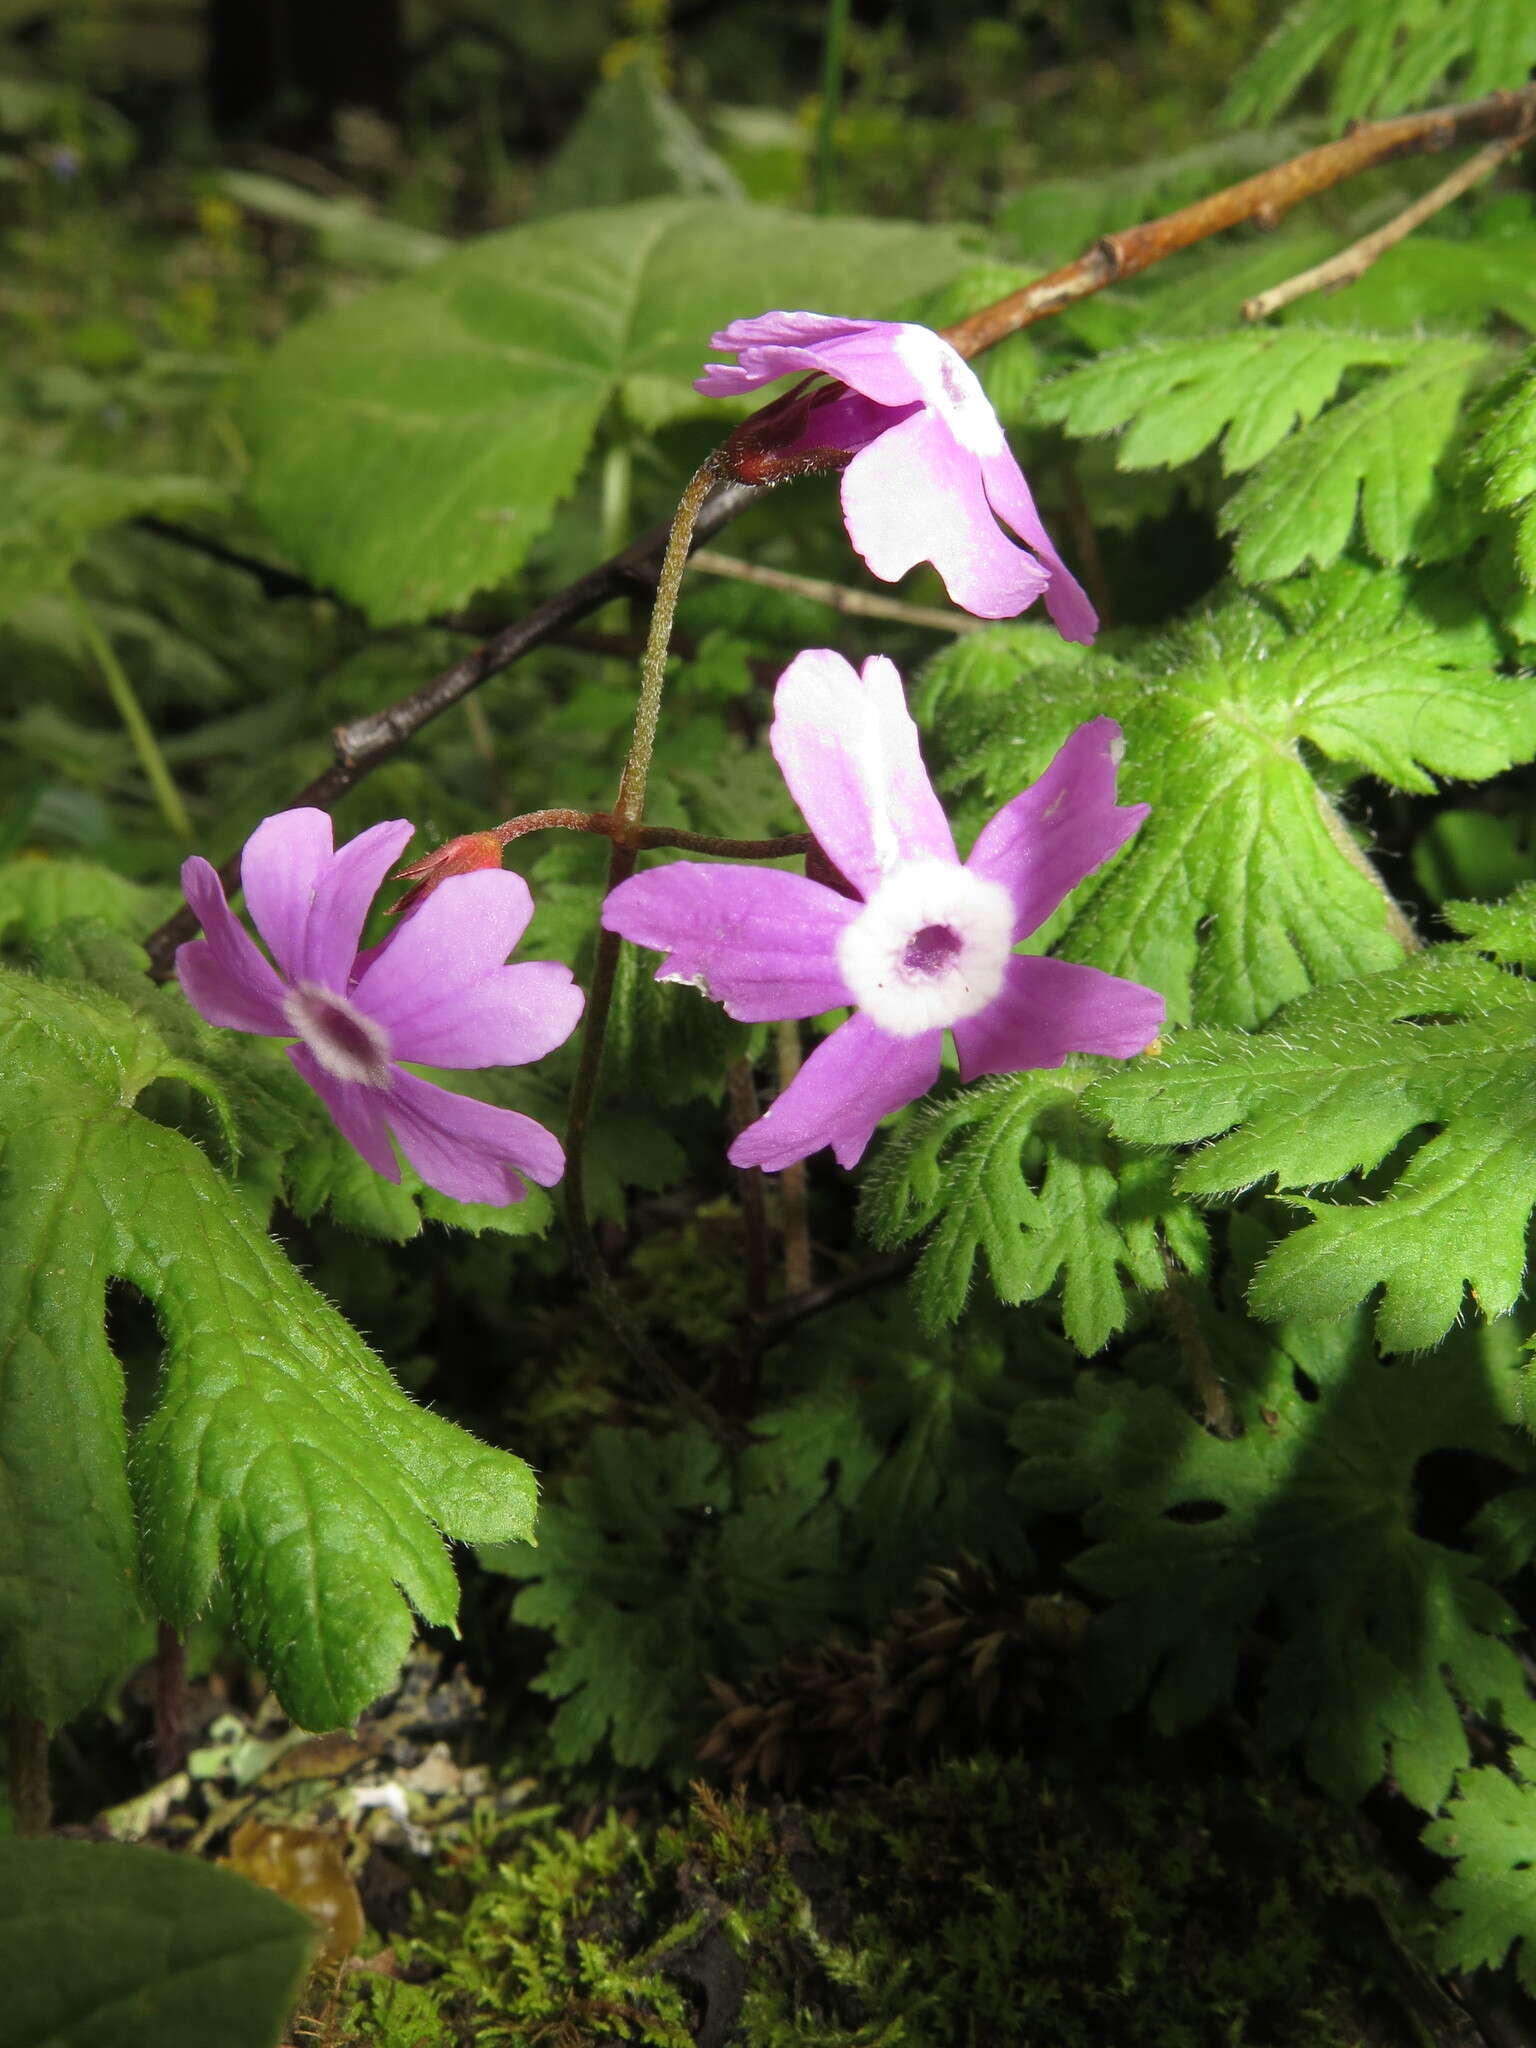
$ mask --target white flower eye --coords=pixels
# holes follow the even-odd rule
[[[390,1087],[392,1077],[391,1048],[388,1034],[381,1025],[343,997],[308,981],[293,986],[283,1004],[284,1017],[326,1072],[338,1080],[376,1087]]]
[[[957,864],[937,860],[905,863],[889,875],[840,938],[837,957],[851,994],[873,1023],[895,1037],[909,1037],[954,1024],[986,1007],[999,993],[1013,945],[1014,906],[1006,888]]]

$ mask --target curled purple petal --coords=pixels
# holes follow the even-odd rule
[[[875,576],[896,582],[920,561],[932,561],[954,602],[979,617],[1006,619],[1029,607],[1049,586],[1049,570],[1009,540],[996,521],[975,457],[957,445],[942,420],[924,410],[894,426],[853,457],[842,477],[841,497],[849,537]]]
[[[667,953],[657,981],[693,983],[740,1021],[750,1022],[814,1016],[851,1000],[837,957],[838,936],[857,915],[860,905],[807,878],[778,870],[679,862],[629,878],[609,894],[602,911],[602,924],[630,941]]]
[[[916,859],[956,861],[953,837],[922,761],[917,730],[906,708],[900,677],[887,657],[871,657],[860,674],[832,650],[802,652],[787,668],[777,686],[771,744],[787,784],[817,840],[836,868],[867,897],[900,862]]]
[[[398,1185],[401,1175],[391,1147],[386,1120],[389,1091],[344,1080],[327,1073],[305,1045],[291,1046],[286,1054],[303,1080],[315,1091],[341,1134],[371,1168]]]
[[[1043,924],[1069,892],[1124,844],[1150,813],[1150,806],[1116,804],[1116,779],[1124,743],[1119,725],[1103,716],[1078,728],[1062,745],[1041,777],[996,813],[979,834],[966,864],[973,872],[1002,884],[1013,897],[1016,913],[1014,940],[1023,938]]]
[[[900,1040],[885,1033],[856,1013],[816,1048],[791,1084],[764,1115],[740,1134],[728,1151],[732,1164],[779,1171],[829,1144],[844,1168],[855,1166],[882,1118],[927,1092],[938,1075],[942,1046],[942,1029]]]
[[[398,1069],[385,1103],[389,1123],[407,1159],[423,1180],[454,1199],[504,1206],[525,1198],[527,1179],[551,1187],[564,1171],[564,1151],[555,1136],[531,1117],[455,1093]]]
[[[247,841],[241,857],[241,885],[249,912],[280,970],[292,979],[304,974],[306,937],[315,892],[333,857],[333,822],[326,812],[312,808],[296,808],[263,819]]]
[[[1045,957],[1014,956],[1008,963],[1002,991],[985,1010],[952,1026],[962,1080],[968,1082],[982,1075],[1059,1067],[1071,1053],[1090,1053],[1126,1058],[1145,1050],[1157,1036],[1166,1015],[1163,998],[1147,988],[1088,966]]]
[[[283,1013],[284,989],[277,975],[228,906],[217,873],[205,859],[194,855],[182,865],[183,891],[206,936],[177,948],[176,973],[189,1002],[209,1024],[269,1035],[288,1035],[290,1028]]]
[[[1065,639],[1087,645],[1093,642],[1099,626],[1098,614],[1082,587],[1065,566],[1040,519],[1034,500],[1019,464],[1005,445],[1000,452],[982,458],[981,467],[988,500],[996,512],[1040,558],[1050,573],[1045,592],[1045,608]]]

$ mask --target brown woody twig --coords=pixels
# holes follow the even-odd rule
[[[1254,323],[1316,291],[1333,291],[1355,282],[1384,254],[1530,142],[1531,131],[1527,130],[1487,145],[1386,224],[1330,258],[1243,302],[1244,319]]]

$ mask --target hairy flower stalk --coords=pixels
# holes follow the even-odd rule
[[[730,1145],[732,1163],[779,1171],[827,1144],[846,1168],[856,1164],[881,1118],[928,1091],[938,1077],[945,1031],[953,1034],[962,1079],[1058,1066],[1073,1052],[1127,1057],[1149,1046],[1164,1020],[1164,1000],[1153,991],[1087,966],[1014,952],[1074,888],[1137,831],[1149,807],[1115,803],[1120,728],[1103,717],[1071,735],[1039,781],[1004,806],[983,829],[964,864],[927,775],[896,670],[883,656],[866,661],[861,674],[831,649],[798,655],[777,684],[772,746],[786,781],[841,887],[787,872],[682,862],[631,877],[612,892],[602,913],[608,930],[667,954],[656,978],[691,983],[743,1022],[806,1018],[849,1005],[855,1013],[819,1045],[775,1104]]]
[[[415,830],[407,820],[385,821],[333,851],[331,821],[325,813],[301,808],[265,819],[244,847],[240,872],[247,905],[272,959],[260,951],[230,910],[216,872],[199,856],[184,863],[183,888],[206,936],[178,948],[176,970],[189,1001],[210,1024],[295,1040],[287,1055],[349,1143],[381,1176],[400,1181],[392,1140],[424,1181],[453,1198],[503,1206],[524,1198],[527,1180],[550,1186],[559,1180],[564,1164],[560,1142],[534,1119],[443,1088],[407,1071],[403,1060],[463,1069],[527,1064],[566,1041],[581,1015],[582,995],[565,966],[555,962],[503,964],[532,918],[532,896],[520,875],[482,866],[445,876],[379,946],[358,951],[372,899]]]

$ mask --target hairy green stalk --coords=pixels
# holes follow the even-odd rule
[[[78,590],[66,584],[66,593],[83,638],[98,666],[167,826],[176,838],[189,845],[196,837],[194,826],[131,683],[104,634],[96,624]]]

